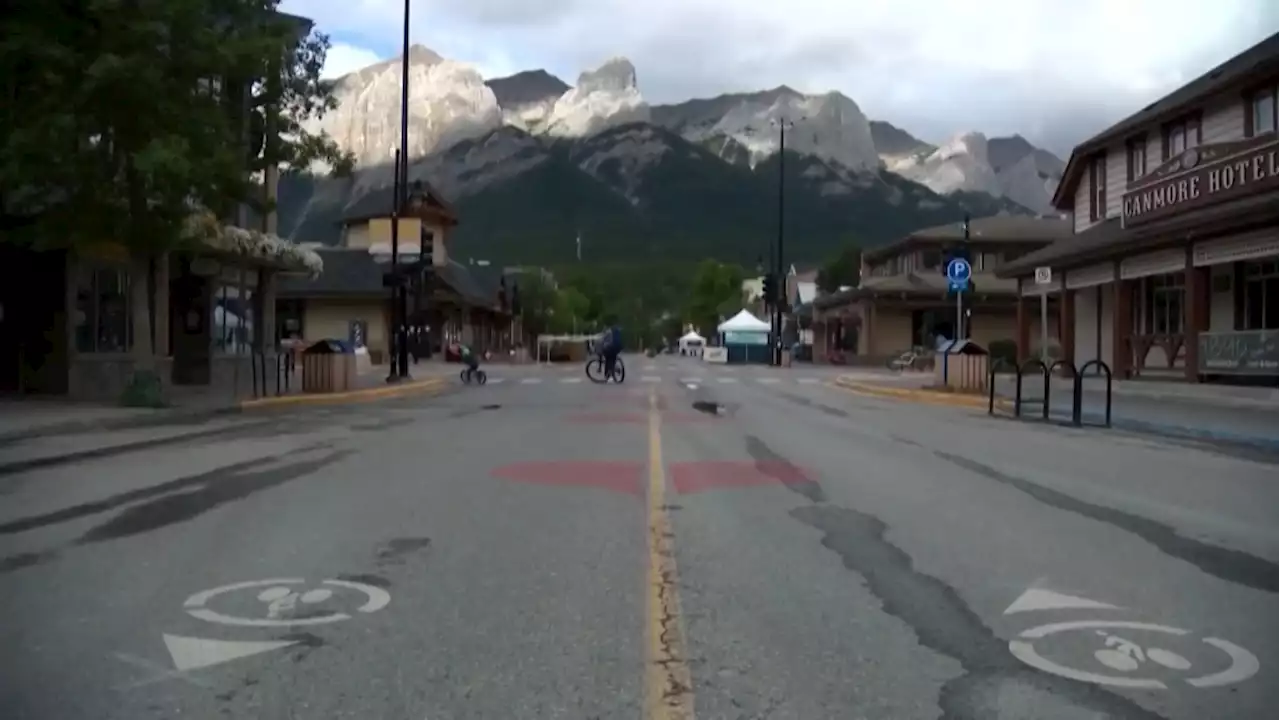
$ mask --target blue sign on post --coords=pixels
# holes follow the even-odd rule
[[[969,262],[962,258],[952,258],[948,263],[946,269],[946,273],[949,283],[949,289],[952,291],[962,291],[966,289],[971,276],[971,266]]]

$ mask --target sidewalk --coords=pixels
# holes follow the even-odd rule
[[[1172,382],[1128,381],[1114,383],[1112,389],[1111,422],[1113,427],[1134,432],[1247,445],[1268,450],[1280,450],[1280,434],[1277,430],[1278,407],[1274,389],[1204,385],[1188,385]],[[987,396],[959,395],[930,391],[924,387],[930,380],[923,380],[914,388],[871,382],[864,377],[854,379],[842,376],[839,384],[854,391],[916,401],[988,409]],[[1105,380],[1086,378],[1082,393],[1082,419],[1085,424],[1102,425],[1106,418]],[[1053,378],[1050,385],[1050,418],[1070,422],[1073,398],[1073,384],[1069,379]],[[1022,414],[1034,418],[1042,417],[1043,380],[1024,378]],[[998,376],[996,382],[997,412],[1011,413],[1016,383],[1012,376]]]
[[[0,475],[67,462],[148,448],[195,438],[228,433],[274,422],[270,417],[255,416],[254,411],[305,405],[326,405],[368,401],[428,392],[445,387],[456,366],[439,363],[422,363],[410,369],[411,381],[387,384],[385,365],[358,376],[356,390],[340,393],[316,394],[293,393],[239,401],[229,398],[215,399],[199,392],[177,392],[175,406],[163,408],[132,408],[49,399],[0,400]]]

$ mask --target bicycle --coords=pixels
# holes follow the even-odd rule
[[[470,384],[474,380],[477,384],[482,385],[487,384],[487,373],[483,370],[478,368],[474,370],[468,367],[463,369],[460,374],[460,378],[464,384]]]
[[[890,359],[887,364],[888,369],[895,372],[901,372],[905,370],[918,370],[923,363],[928,360],[928,356],[924,354],[923,348],[919,347],[915,347],[910,350],[905,351]]]
[[[611,378],[606,378],[604,370],[605,366],[605,361],[602,355],[595,355],[588,360],[585,367],[586,375],[592,382],[599,383],[605,383]],[[620,384],[624,382],[625,376],[625,366],[620,355],[616,360],[612,378],[615,382]]]

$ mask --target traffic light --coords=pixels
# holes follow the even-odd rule
[[[776,286],[773,274],[765,274],[763,282],[763,297],[766,303],[771,304],[776,303]]]
[[[419,257],[422,269],[428,272],[434,265],[433,261],[434,251],[434,232],[424,227],[422,227],[420,235],[420,240]]]

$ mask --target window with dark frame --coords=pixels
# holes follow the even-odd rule
[[[1242,330],[1274,330],[1280,327],[1280,317],[1278,317],[1278,304],[1280,304],[1280,275],[1277,271],[1277,261],[1273,260],[1245,262],[1243,273],[1244,284]]]
[[[1191,115],[1165,125],[1163,133],[1163,147],[1162,160],[1168,160],[1179,155],[1189,148],[1198,146],[1201,141],[1201,127],[1199,115]]]
[[[1249,99],[1249,106],[1246,111],[1246,136],[1251,137],[1262,134],[1276,131],[1277,101],[1274,90],[1264,90],[1252,94]]]
[[[1090,165],[1090,180],[1092,193],[1090,203],[1090,220],[1095,221],[1105,218],[1107,202],[1106,195],[1106,153],[1101,153],[1093,158]]]
[[[1146,277],[1139,279],[1142,308],[1141,313],[1135,316],[1135,335],[1174,335],[1183,333],[1183,308],[1184,294],[1183,273],[1178,272]]]
[[[75,324],[75,341],[77,353],[127,353],[132,347],[132,325],[130,279],[128,272],[123,269],[85,265],[80,268],[77,281]]]
[[[1145,136],[1130,139],[1127,143],[1127,180],[1131,182],[1146,175],[1147,171],[1146,145],[1147,141]]]

